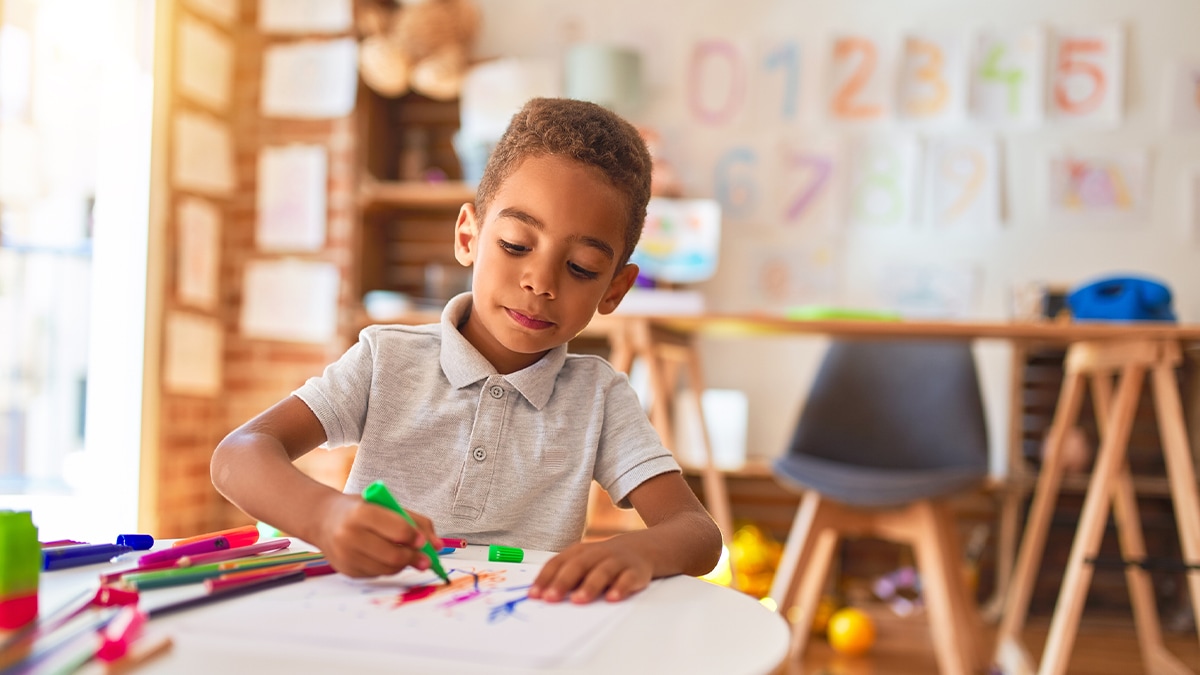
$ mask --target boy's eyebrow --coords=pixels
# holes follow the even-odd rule
[[[498,218],[512,218],[520,221],[540,231],[545,231],[545,224],[540,220],[528,212],[512,207],[507,207],[499,211]],[[615,251],[610,244],[598,238],[587,236],[577,237],[582,243],[598,250],[610,259],[615,259]]]

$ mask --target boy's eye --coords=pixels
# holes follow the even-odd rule
[[[528,252],[528,247],[503,240],[499,240],[500,247],[506,251],[516,254]]]
[[[580,278],[591,280],[598,278],[599,273],[582,267],[573,263],[568,263],[568,266],[571,271],[571,273]]]

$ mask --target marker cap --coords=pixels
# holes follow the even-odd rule
[[[511,562],[518,563],[522,561],[524,556],[523,550],[519,548],[497,545],[489,545],[488,560],[495,562]]]
[[[117,545],[129,546],[138,551],[151,549],[154,544],[154,539],[151,535],[145,534],[119,534],[116,540]]]

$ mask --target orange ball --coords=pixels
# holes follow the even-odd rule
[[[872,621],[868,615],[862,611],[851,607],[847,607],[835,612],[827,624],[827,638],[829,643],[835,651],[848,655],[858,655],[866,652],[873,644],[875,637],[875,629]]]

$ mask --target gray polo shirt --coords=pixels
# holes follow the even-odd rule
[[[359,445],[344,491],[357,494],[376,479],[383,479],[401,505],[430,517],[440,535],[466,538],[469,542],[558,551],[582,539],[591,480],[596,480],[620,506],[628,507],[627,493],[649,478],[680,469],[650,423],[626,377],[599,357],[568,354],[566,344],[553,350],[529,368],[502,376],[456,329],[471,309],[471,296],[467,292],[450,300],[438,324],[370,326],[360,332],[359,341],[334,363],[293,393],[310,407],[325,429],[328,447]]]

